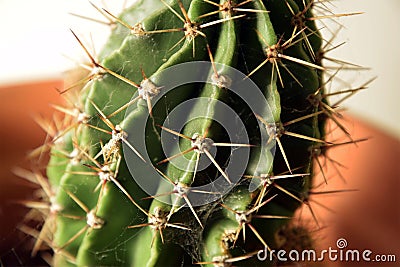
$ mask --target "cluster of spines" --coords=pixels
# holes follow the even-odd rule
[[[66,248],[79,240],[85,232],[99,230],[108,222],[97,214],[99,204],[109,183],[114,185],[149,221],[127,226],[127,229],[133,228],[148,227],[154,231],[150,246],[159,239],[164,243],[163,230],[168,227],[189,232],[193,230],[183,224],[170,221],[172,215],[182,207],[182,198],[200,227],[204,228],[204,223],[198,215],[187,197],[191,190],[200,154],[205,154],[229,184],[231,179],[209,152],[210,146],[251,146],[251,144],[216,143],[207,136],[207,131],[191,136],[160,126],[160,129],[190,142],[190,148],[172,157],[182,156],[193,151],[197,157],[193,177],[184,182],[172,179],[160,170],[155,169],[174,189],[169,192],[162,192],[163,195],[176,195],[176,202],[172,207],[155,200],[149,210],[142,207],[135,195],[131,195],[119,180],[119,168],[123,159],[121,146],[124,142],[137,156],[144,160],[142,156],[129,142],[121,124],[114,124],[111,120],[114,116],[121,120],[121,113],[140,100],[145,102],[149,113],[152,117],[152,97],[160,92],[162,85],[156,85],[146,76],[144,70],[140,71],[143,79],[140,83],[136,83],[119,72],[103,65],[94,58],[75,33],[73,34],[89,58],[91,73],[80,82],[60,92],[67,95],[75,91],[74,87],[88,82],[101,81],[104,76],[110,76],[138,91],[137,97],[127,102],[108,114],[91,99],[82,104],[80,99],[88,97],[87,84],[80,94],[80,98],[70,107],[55,106],[55,109],[64,114],[66,118],[53,124],[40,123],[51,138],[39,151],[49,148],[54,156],[48,167],[57,173],[59,165],[70,165],[66,173],[72,175],[86,177],[84,182],[88,183],[87,177],[97,176],[99,182],[90,182],[96,195],[95,200],[87,203],[76,196],[70,189],[59,186],[60,181],[50,181],[51,185],[37,172],[25,176],[34,177],[34,181],[41,186],[45,194],[40,197],[41,201],[28,201],[24,204],[35,209],[45,209],[45,218],[54,222],[56,216],[84,221],[84,225],[62,243],[57,244],[53,242],[54,225],[44,225],[40,234],[36,234],[33,230],[24,228],[26,232],[36,236],[38,241],[33,253],[38,251],[43,242],[52,247],[56,254],[60,254],[68,261],[75,262],[77,257]],[[285,173],[273,175],[272,171],[258,175],[245,175],[243,180],[256,178],[261,180],[260,189],[255,193],[250,193],[240,186],[222,202],[216,210],[225,214],[221,223],[226,220],[226,228],[221,229],[220,225],[211,225],[207,232],[219,231],[219,241],[208,247],[205,236],[204,258],[197,261],[201,264],[212,264],[222,266],[252,257],[256,253],[251,253],[239,256],[232,256],[229,251],[238,239],[241,231],[244,239],[246,226],[252,231],[262,247],[270,247],[252,223],[252,218],[290,219],[286,214],[263,215],[256,213],[276,197],[268,194],[271,188],[298,202],[310,206],[308,197],[314,192],[293,192],[275,182],[279,179],[309,177],[312,170],[308,167],[309,173],[295,173],[281,141],[282,136],[289,136],[306,140],[314,143],[309,158],[316,159],[321,170],[323,165],[317,160],[320,155],[326,155],[320,151],[336,146],[354,143],[363,140],[351,140],[340,143],[332,143],[324,140],[323,136],[319,137],[305,135],[286,130],[288,126],[306,120],[318,120],[319,115],[332,118],[339,128],[348,134],[335,116],[341,117],[336,108],[341,101],[332,105],[327,104],[326,98],[331,95],[346,94],[345,98],[366,87],[366,84],[354,89],[348,89],[332,93],[323,93],[324,84],[309,96],[310,106],[314,107],[314,112],[291,119],[284,123],[280,121],[267,122],[262,116],[255,114],[260,123],[265,126],[270,138],[267,142],[276,141],[286,167]],[[318,35],[317,31],[308,27],[306,21],[319,19],[304,16],[317,3],[313,1],[303,2],[304,9],[297,13],[288,2],[284,2],[293,16],[294,29],[291,37],[283,42],[283,36],[273,44],[259,31],[254,32],[265,45],[264,52],[266,58],[247,74],[249,78],[266,64],[271,63],[271,85],[277,78],[281,87],[285,87],[280,68],[286,70],[292,80],[302,88],[302,84],[283,61],[287,61],[320,71],[327,70],[319,65],[318,58],[321,54],[315,54],[309,38]],[[236,19],[242,19],[247,13],[268,13],[260,1],[255,1],[254,6],[260,8],[245,8],[251,1],[240,3],[230,1],[220,4],[204,1],[219,9],[197,16],[204,19],[216,14],[223,14],[221,19],[197,24],[189,16],[182,2],[177,1],[178,11],[168,4],[162,1],[167,8],[184,24],[181,28],[147,30],[140,24],[132,25],[104,9],[97,9],[110,21],[110,25],[119,24],[128,29],[130,33],[137,37],[174,32],[183,32],[184,36],[168,50],[173,50],[183,43],[190,45],[193,58],[198,50],[195,46],[197,37],[202,39],[210,61],[215,60],[203,29],[231,22]],[[310,62],[286,54],[285,50],[300,42],[304,43],[314,62]],[[55,199],[55,189],[64,191],[63,195],[68,197],[73,206],[78,206],[85,215],[77,215],[76,208],[70,215]],[[98,139],[82,146],[80,136],[84,135],[85,127]],[[227,78],[214,67],[213,71],[219,87],[223,87]],[[168,158],[158,163],[166,163],[173,158]],[[208,195],[215,192],[200,192]],[[102,121],[106,127],[99,126]],[[216,252],[207,250],[215,248]],[[235,192],[242,197],[234,196]],[[334,74],[327,82],[334,78]]]

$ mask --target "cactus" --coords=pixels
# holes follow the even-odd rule
[[[39,199],[25,203],[37,209],[39,202],[40,217],[46,217],[32,253],[37,253],[46,243],[53,250],[52,264],[60,266],[118,266],[187,266],[201,264],[205,266],[256,265],[272,265],[277,260],[261,262],[254,256],[260,249],[272,250],[282,245],[277,237],[286,231],[295,212],[301,206],[308,206],[315,174],[321,165],[316,159],[327,149],[339,144],[326,141],[325,124],[330,117],[342,130],[336,105],[329,105],[327,98],[332,94],[349,96],[364,87],[329,93],[324,87],[336,74],[321,65],[331,43],[322,48],[323,39],[315,23],[314,8],[324,4],[311,0],[251,0],[247,1],[173,0],[167,3],[162,0],[141,0],[117,16],[107,10],[96,7],[102,16],[108,19],[112,28],[111,36],[98,56],[94,56],[76,33],[71,32],[89,61],[83,66],[91,72],[82,80],[61,92],[70,104],[55,107],[65,118],[56,121],[51,140],[39,149],[39,155],[49,151],[51,156],[46,169],[47,179],[37,172],[34,179],[43,187]],[[356,142],[349,137],[348,143]]]

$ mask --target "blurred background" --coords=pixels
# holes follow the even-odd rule
[[[369,137],[369,141],[358,145],[339,149],[331,152],[330,156],[346,165],[341,171],[347,182],[330,183],[328,189],[358,188],[360,192],[332,197],[324,197],[322,202],[333,207],[335,214],[324,209],[319,210],[319,216],[330,226],[321,239],[321,247],[326,248],[333,245],[338,238],[346,238],[353,248],[368,248],[383,253],[397,253],[397,265],[400,261],[400,168],[398,162],[400,154],[400,93],[399,83],[400,71],[400,50],[398,46],[400,39],[400,0],[377,1],[373,0],[339,0],[326,4],[336,13],[364,12],[364,14],[339,18],[339,22],[344,26],[338,34],[335,43],[347,42],[328,55],[372,69],[360,72],[341,72],[341,77],[356,88],[373,77],[378,77],[366,90],[361,91],[342,104],[347,109],[345,125],[356,138]],[[108,27],[70,14],[103,19],[87,0],[0,0],[0,98],[3,102],[0,106],[0,146],[3,150],[0,157],[0,261],[5,262],[9,259],[23,266],[25,261],[16,249],[28,239],[16,240],[15,236],[21,234],[14,228],[27,210],[16,209],[15,200],[28,198],[32,188],[28,184],[16,178],[11,171],[12,166],[21,166],[29,168],[30,162],[23,160],[27,152],[43,143],[45,134],[33,120],[33,116],[52,117],[49,103],[60,103],[61,99],[55,89],[63,86],[63,72],[77,66],[77,62],[88,60],[69,30],[73,30],[88,44],[95,44],[93,49],[98,52],[109,32]],[[102,1],[91,1],[116,15],[126,4],[124,0]],[[351,263],[328,263],[337,266],[351,266]],[[381,266],[398,266],[388,263]],[[326,24],[333,23],[325,19]]]

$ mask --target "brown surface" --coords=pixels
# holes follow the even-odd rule
[[[26,160],[27,152],[39,146],[45,139],[45,133],[36,123],[33,119],[33,116],[41,115],[50,119],[52,111],[48,103],[60,103],[61,99],[55,88],[61,88],[63,82],[59,81],[46,81],[33,84],[23,84],[0,88],[0,98],[2,103],[0,106],[0,123],[2,126],[0,130],[0,146],[2,149],[0,156],[0,258],[3,264],[11,263],[16,264],[20,261],[25,262],[24,257],[19,250],[23,241],[17,239],[22,235],[15,227],[20,222],[26,211],[20,205],[15,203],[15,201],[29,198],[33,188],[28,183],[14,175],[11,170],[15,166],[30,168],[31,163]],[[11,249],[15,248],[15,252]]]
[[[352,192],[315,196],[315,199],[333,209],[334,213],[315,204],[311,204],[316,211],[319,223],[327,227],[318,232],[320,249],[337,249],[336,242],[339,238],[345,238],[348,244],[347,249],[357,249],[361,251],[368,249],[372,251],[372,255],[381,254],[396,254],[397,263],[359,262],[327,262],[327,266],[400,266],[400,141],[359,120],[348,118],[344,125],[351,131],[354,140],[358,138],[369,137],[370,139],[357,145],[349,145],[333,149],[329,153],[330,157],[344,164],[347,168],[339,168],[346,182],[338,178],[336,172],[328,161],[327,164],[329,181],[327,186],[322,186],[314,191],[319,191],[341,189],[358,189],[358,192]],[[346,141],[340,133],[341,140]],[[338,138],[336,133],[333,138]],[[320,176],[318,181],[323,181]]]

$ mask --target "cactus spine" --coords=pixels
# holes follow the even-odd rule
[[[256,265],[273,265],[271,261],[259,262],[254,254],[261,249],[273,249],[278,246],[276,236],[288,223],[299,205],[307,206],[314,175],[314,159],[320,150],[335,145],[325,141],[325,120],[337,117],[336,106],[329,106],[324,86],[331,79],[322,64],[324,53],[321,36],[315,24],[314,7],[323,5],[322,1],[304,0],[265,0],[236,1],[174,0],[167,2],[160,0],[141,0],[117,16],[104,9],[97,10],[112,22],[113,30],[106,45],[96,59],[74,31],[74,36],[88,57],[90,73],[85,79],[83,89],[67,88],[62,94],[75,102],[67,107],[55,107],[66,116],[56,137],[40,149],[49,149],[52,155],[46,169],[48,180],[40,179],[44,193],[40,200],[49,204],[45,219],[34,253],[46,242],[54,251],[53,264],[61,266],[117,266],[190,266],[201,263],[205,266]],[[236,119],[243,122],[232,135],[221,122],[229,116],[230,109],[238,116],[230,122],[234,125]],[[245,101],[240,90],[235,91],[230,88],[245,84],[256,85],[258,91]],[[236,151],[242,151],[249,158],[241,160],[242,170],[238,175],[229,166],[229,161],[237,160]],[[171,119],[174,109],[187,102],[190,108]],[[197,63],[204,67],[198,69],[191,67],[183,63]],[[153,191],[143,188],[143,181],[153,185]],[[164,140],[176,145],[164,150]],[[248,139],[234,139],[245,131]],[[174,84],[181,79],[198,82]],[[355,88],[338,93],[355,93]],[[233,69],[245,74],[237,76]],[[209,200],[199,205],[196,201]],[[181,118],[182,124],[173,124]]]

